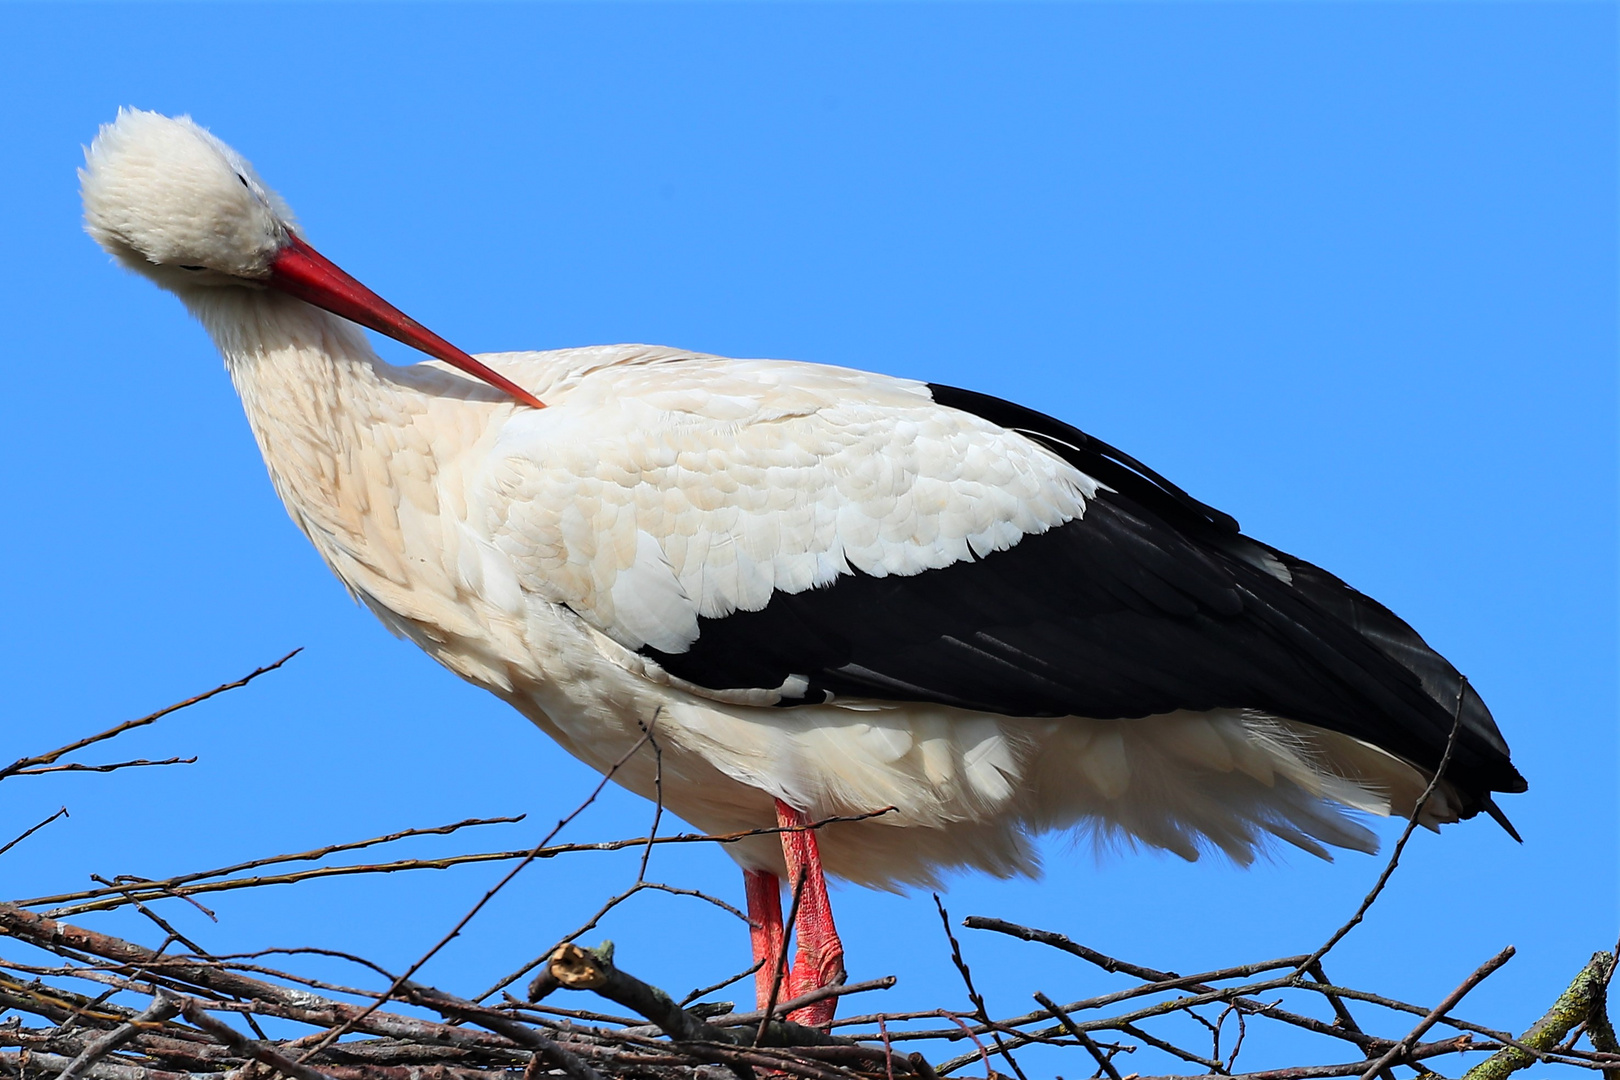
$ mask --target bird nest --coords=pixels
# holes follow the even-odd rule
[[[749,1078],[764,1073],[815,1080],[1026,1074],[1018,1053],[1040,1043],[1068,1055],[1070,1075],[1149,1080],[1133,1056],[1170,1063],[1180,1077],[1306,1080],[1325,1076],[1393,1080],[1398,1066],[1424,1079],[1463,1069],[1463,1053],[1489,1054],[1462,1073],[1469,1080],[1497,1080],[1532,1064],[1601,1072],[1604,1080],[1620,1080],[1620,1050],[1604,1004],[1616,956],[1598,952],[1545,1014],[1519,1035],[1459,1017],[1464,997],[1511,958],[1511,947],[1485,961],[1437,1005],[1427,1006],[1332,982],[1324,966],[1330,950],[1365,916],[1398,864],[1410,826],[1377,883],[1347,923],[1314,952],[1186,975],[1112,958],[1057,933],[975,915],[961,925],[1054,949],[1132,981],[1111,993],[1063,1004],[1036,993],[1037,1009],[1019,1016],[993,1017],[978,992],[945,907],[934,899],[970,1009],[870,1012],[837,1020],[827,1031],[794,1023],[789,1015],[818,999],[884,991],[894,978],[830,987],[750,1013],[700,1000],[752,975],[752,969],[679,1000],[619,967],[610,944],[590,951],[573,943],[619,903],[647,889],[681,893],[729,908],[719,898],[646,880],[646,857],[658,843],[724,843],[778,829],[710,837],[654,834],[601,844],[554,844],[556,832],[594,800],[595,793],[533,849],[366,863],[338,861],[339,856],[413,837],[515,819],[478,819],[257,859],[162,880],[98,878],[93,890],[0,903],[0,932],[14,947],[0,966],[0,1071],[27,1080],[250,1080],[510,1080],[514,1078]],[[154,910],[161,901],[345,875],[441,868],[471,862],[510,862],[512,868],[433,949],[402,973],[325,949],[277,951],[340,956],[377,977],[372,989],[338,985],[261,964],[262,955],[210,955]],[[417,971],[471,922],[500,889],[530,863],[578,851],[636,849],[644,852],[638,879],[567,939],[476,997],[464,997],[418,982]],[[232,682],[60,748],[0,767],[0,778],[68,771],[108,771],[181,762],[136,760],[89,766],[64,758],[256,679],[288,658]],[[1239,1055],[1279,1026],[1317,1037],[1324,1063],[1245,1073]],[[70,921],[82,915],[130,907],[151,921],[155,947],[101,933]],[[610,1009],[562,1007],[568,992],[590,992]],[[53,822],[58,813],[0,847],[0,856]],[[508,992],[534,972],[524,999]]]

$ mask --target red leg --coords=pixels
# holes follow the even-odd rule
[[[782,954],[782,944],[785,932],[780,899],[781,881],[773,872],[761,870],[744,870],[745,890],[750,926],[753,960],[764,962],[755,974],[757,1009],[767,1008],[775,977],[776,966]]]
[[[844,980],[845,973],[843,961],[844,950],[834,925],[815,832],[806,830],[781,834],[789,882],[798,882],[802,870],[804,881],[796,922],[796,956],[782,996],[788,998]],[[836,1008],[836,998],[830,998],[796,1011],[789,1018],[801,1024],[824,1027],[832,1021]],[[777,799],[776,807],[779,826],[798,827],[810,823],[806,815]]]

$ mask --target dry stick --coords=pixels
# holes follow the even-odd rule
[[[870,991],[890,989],[899,981],[894,975],[860,982],[831,985],[817,988],[783,1002],[775,1007],[775,1011],[787,1015],[807,1006],[826,999]],[[717,1027],[753,1026],[761,1019],[771,1014],[760,1010],[750,1012],[724,1014],[710,1018],[709,1023]],[[805,1028],[806,1032],[820,1029]],[[841,1043],[843,1039],[833,1039]]]
[[[1341,996],[1328,990],[1323,992],[1337,1019],[1347,1030],[1357,1033],[1363,1033],[1363,1029],[1358,1024]],[[1309,965],[1309,975],[1320,985],[1331,986],[1321,962]],[[1387,1067],[1379,1072],[1380,1080],[1396,1080],[1393,1071]]]
[[[1524,1045],[1504,1048],[1466,1072],[1462,1080],[1503,1080],[1513,1072],[1533,1064],[1542,1052],[1554,1047],[1572,1028],[1593,1016],[1593,1008],[1615,964],[1615,955],[1599,951],[1595,954],[1547,1012],[1518,1040]]]
[[[590,990],[643,1016],[672,1038],[684,1042],[736,1043],[731,1035],[677,1005],[665,992],[617,968],[611,960],[611,946],[606,945],[596,950],[587,950],[570,943],[558,949],[548,966],[560,986],[572,990]]]
[[[1372,1004],[1395,1011],[1404,1012],[1420,1017],[1427,1014],[1427,1008],[1373,993],[1331,984],[1327,985],[1300,982],[1291,985],[1298,989],[1308,990]],[[1517,1046],[1524,1049],[1511,1034],[1467,1021],[1447,1016],[1440,1019],[1440,1023],[1463,1032],[1482,1035],[1507,1046]]]
[[[98,765],[91,765],[76,763],[66,763],[36,768],[18,769],[6,775],[40,775],[64,772],[83,772],[106,773],[134,767],[159,766],[196,763],[198,758],[193,756],[188,758],[173,757],[161,760],[138,759]]]
[[[699,999],[716,992],[744,979],[758,971],[766,963],[763,957],[754,962],[750,967],[719,982],[705,987],[695,989],[688,993],[679,1003],[683,1008]]]
[[[543,1056],[575,1080],[603,1080],[597,1072],[555,1041],[495,1010],[486,1009],[430,987],[404,982],[402,986],[409,988],[413,1000],[425,1004],[446,1016],[472,1023],[492,1031]]]
[[[652,836],[597,844],[562,845],[546,850],[545,856],[583,851],[614,851],[636,846],[671,843],[712,842],[729,844],[748,837],[817,830],[831,824],[861,821],[891,813],[897,808],[890,806],[871,812],[856,815],[827,817],[801,826],[774,826],[722,834],[683,834],[667,837]],[[588,932],[608,910],[637,891],[637,886],[612,899],[588,922],[477,996],[473,1000],[481,1002],[508,987],[536,968],[546,963],[557,948]],[[694,891],[690,894],[722,907],[746,921],[748,917],[718,898]],[[530,1000],[538,1000],[533,994],[549,992],[543,972],[530,986]],[[718,989],[757,970],[757,966],[712,988]],[[669,886],[648,885],[667,891],[678,891]],[[515,857],[521,853],[505,853]]]
[[[59,810],[30,828],[12,840],[0,847],[0,855],[4,854],[36,832],[60,818],[70,816],[67,809],[64,805]]]
[[[1107,971],[1124,973],[1151,982],[1139,987],[1064,1006],[1071,1012],[1174,989],[1187,989],[1204,996],[1191,1004],[1231,1000],[1245,1009],[1321,1034],[1351,1042],[1367,1053],[1375,1042],[1381,1050],[1390,1040],[1373,1039],[1357,1031],[1348,1031],[1302,1015],[1236,995],[1300,986],[1295,976],[1219,991],[1210,983],[1293,966],[1309,956],[1290,957],[1187,976],[1122,961],[1079,944],[1058,933],[1030,928],[996,918],[969,916],[963,923],[970,928],[991,930],[1056,947],[1088,961]],[[1045,1013],[1034,1013],[1003,1022],[1014,1026],[1041,1020]],[[1203,1063],[1208,1059],[1193,1058]]]
[[[1466,676],[1459,676],[1460,680],[1452,723],[1441,759],[1432,777],[1414,806],[1410,817],[1381,874],[1349,920],[1337,930],[1297,968],[1296,976],[1303,975],[1312,965],[1317,963],[1362,921],[1387,884],[1398,865],[1405,847],[1417,826],[1423,810],[1438,787],[1452,758],[1461,724],[1461,710],[1469,684]]]
[[[284,854],[247,861],[215,869],[188,873],[160,880],[138,879],[134,883],[149,889],[174,888],[199,880],[218,877],[280,863],[302,861],[315,861],[340,852],[361,849],[416,836],[446,835],[470,826],[522,822],[527,815],[519,815],[511,817],[476,818],[431,828],[412,828],[355,842],[339,843],[301,852]],[[16,905],[26,907],[63,904],[91,899],[121,891],[119,885],[98,889],[13,901]],[[127,884],[130,880],[121,875],[117,880]]]
[[[970,971],[961,953],[960,945],[951,929],[948,913],[936,892],[933,898],[951,949],[951,957],[964,983],[969,998],[975,1008],[979,1020],[986,1025],[991,1025],[986,1003],[973,984]],[[999,1052],[1020,1080],[1028,1080],[999,1033],[992,1028],[990,1034]]]
[[[183,997],[179,1002],[179,1010],[190,1022],[242,1055],[257,1061],[295,1080],[333,1080],[326,1074],[285,1057],[266,1044],[252,1042],[233,1028],[209,1015],[198,1000]],[[160,998],[166,995],[159,991]]]
[[[1218,1045],[1219,1033],[1227,1015],[1236,1014],[1238,1025],[1238,1034],[1231,1051],[1224,1062],[1224,1066],[1220,1071],[1228,1074],[1235,1065],[1235,1060],[1239,1054],[1247,1033],[1245,1013],[1234,1004],[1228,1006],[1221,1014],[1216,1023],[1216,1041]]]
[[[169,940],[179,942],[200,958],[211,961],[218,960],[199,945],[184,935],[150,908],[139,901],[133,901],[136,910],[166,932]],[[266,1040],[267,1036],[259,1027],[250,1012],[244,1019],[260,1040]],[[105,879],[93,875],[91,879],[110,885]]]
[[[0,902],[0,932],[58,954],[63,948],[102,957],[133,969],[148,971],[160,965],[170,976],[210,992],[233,995],[253,1002],[249,1007],[219,1002],[212,1007],[240,1012],[250,1008],[261,1014],[324,1027],[347,1021],[360,1030],[382,1036],[425,1040],[437,1043],[486,1049],[506,1045],[481,1032],[468,1032],[445,1025],[392,1013],[374,1012],[362,1019],[360,1007],[319,997],[307,991],[289,989],[203,963],[163,962],[153,951],[118,938],[63,923]],[[127,1009],[102,1018],[121,1024],[129,1017]],[[58,1004],[63,1015],[73,1012],[73,1003],[65,1001]]]
[[[584,801],[554,826],[531,852],[483,895],[452,929],[396,979],[388,991],[365,1010],[358,1019],[363,1020],[390,998],[435,955],[460,933],[494,896],[535,860],[557,834],[590,806],[617,772],[650,739],[650,732],[644,732],[643,736],[611,767]],[[323,1043],[302,1055],[301,1061],[338,1039],[352,1027],[353,1022],[347,1021],[332,1030]]]
[[[797,877],[787,918],[783,925],[782,937],[775,960],[776,966],[773,972],[771,989],[754,1038],[754,1046],[761,1045],[777,1005],[780,989],[786,974],[789,948],[789,928],[796,928],[796,921],[807,879],[807,868],[801,866]]]
[[[148,725],[165,716],[196,704],[222,693],[244,686],[260,676],[281,667],[302,649],[292,651],[273,663],[256,669],[243,677],[164,708],[140,718],[122,723],[97,734],[80,739],[44,754],[21,758],[0,769],[0,781],[25,769],[54,764],[61,757],[86,747],[115,737],[133,729]]]
[[[1366,1061],[1319,1066],[1295,1067],[1231,1075],[1220,1080],[1321,1080],[1325,1078],[1357,1076],[1370,1063],[1370,1059]],[[1434,1043],[1421,1044],[1412,1049],[1411,1060],[1416,1061],[1465,1051],[1471,1049],[1467,1035]],[[1133,1076],[1133,1080],[1188,1080],[1183,1076]]]
[[[224,1080],[229,1075],[223,1072],[207,1073],[173,1072],[119,1064],[102,1061],[91,1067],[88,1074],[98,1080]],[[19,1052],[0,1051],[0,1061],[11,1065],[19,1076],[27,1076],[36,1069],[59,1070],[69,1064],[69,1057],[26,1049]]]
[[[657,722],[659,712],[655,711],[651,724],[642,726],[646,737],[653,750],[655,761],[654,783],[655,793],[655,808],[651,826],[649,830],[647,844],[642,853],[636,881],[638,885],[644,881],[663,811],[662,764],[661,749],[653,733],[653,728]]]
[[[77,1080],[94,1064],[128,1043],[146,1028],[158,1026],[179,1013],[179,1007],[173,1000],[160,992],[153,1003],[137,1016],[115,1029],[102,1035],[91,1042],[59,1073],[57,1080]]]
[[[1296,966],[1309,959],[1307,953],[1190,975],[1160,970],[1117,959],[1078,943],[1060,933],[1028,927],[995,917],[968,916],[962,924],[968,928],[987,930],[1050,946],[1077,956],[1110,973],[1122,973],[1142,980],[1150,985],[1090,1000],[1106,1003],[1146,994],[1181,988],[1208,989],[1205,984],[1232,978],[1244,978],[1267,971]],[[1071,1011],[1083,1007],[1095,1007],[1088,1004],[1072,1004],[1064,1007]]]
[[[1236,996],[1292,987],[1293,983],[1289,977],[1227,989],[1209,989],[1205,992],[1160,1003],[1114,1017],[1076,1024],[1086,1030],[1118,1029],[1123,1024],[1178,1012],[1186,1012],[1200,1006],[1217,1002],[1234,1002],[1252,1011],[1283,1019],[1294,1026],[1354,1042],[1358,1039],[1322,1021],[1275,1009],[1251,998]],[[941,1065],[939,1069],[942,1074],[973,1059],[973,1055],[967,1054]],[[936,1037],[951,1038],[955,1033],[941,1032],[907,1033],[910,1038]],[[1020,1033],[1021,1037],[1013,1039],[1015,1048],[1040,1038],[1037,1033]],[[1389,1045],[1389,1040],[1366,1040],[1373,1043],[1381,1050]],[[1002,1022],[984,1030],[1007,1029],[1012,1022]],[[1043,1011],[1032,1015],[1036,1019],[1045,1019]]]
[[[612,897],[583,924],[552,945],[541,955],[472,1000],[480,1002],[505,988],[518,978],[549,960],[561,946],[571,943],[597,926],[604,917],[618,906],[643,891],[654,890],[703,900],[733,915],[746,924],[749,918],[732,905],[718,898],[698,890],[688,889],[662,883],[639,881]],[[532,1002],[540,1000],[557,987],[547,973],[543,972],[528,987],[528,999]],[[727,979],[727,984],[742,976]]]
[[[1112,1080],[1122,1080],[1121,1076],[1109,1057],[1105,1054],[1089,1034],[1077,1027],[1071,1017],[1042,992],[1036,991],[1033,996],[1035,1000],[1049,1011],[1068,1033],[1078,1041],[1092,1056],[1098,1064],[1102,1072]]]
[[[536,849],[480,853],[432,859],[408,859],[385,863],[317,868],[293,873],[175,886],[177,879],[166,879],[141,886],[140,898],[149,900],[170,896],[187,897],[197,894],[292,883],[337,876],[445,868],[483,862],[525,860],[586,852],[613,852],[646,845],[650,838],[638,837],[606,842],[565,844]],[[892,806],[861,814],[829,817],[801,826],[771,826],[720,834],[680,834],[652,838],[650,842],[658,844],[716,843],[725,845],[756,836],[813,830],[832,824],[863,821],[895,812]],[[52,918],[59,918],[125,906],[129,902],[122,896],[108,896],[108,888],[83,892],[9,901],[17,906],[32,907],[59,904],[45,913]],[[301,855],[262,860],[255,865],[305,858]],[[187,882],[216,872],[182,876]]]
[[[1122,1033],[1139,1040],[1146,1044],[1178,1058],[1204,1067],[1212,1073],[1220,1072],[1220,1063],[1204,1057],[1161,1039],[1131,1023],[1119,1023],[1113,1027]]]
[[[1481,965],[1473,972],[1412,1028],[1410,1032],[1387,1051],[1370,1067],[1363,1073],[1361,1080],[1370,1080],[1388,1066],[1399,1061],[1436,1022],[1459,1003],[1463,997],[1482,981],[1509,961],[1515,953],[1514,947],[1509,946]]]
[[[361,966],[390,981],[395,978],[394,974],[376,963],[354,954],[329,948],[310,946],[273,947],[242,953],[213,954],[212,959],[220,962],[249,960],[270,955],[315,955],[339,959]],[[244,970],[252,970],[311,985],[325,985],[329,988],[359,996],[368,996],[364,991],[318,983],[281,971],[254,965],[235,964],[231,966]]]
[[[991,1063],[988,1051],[983,1043],[968,1025],[957,1015],[941,1010],[941,1015],[954,1021],[965,1036],[971,1040],[975,1047],[975,1052],[963,1055],[939,1066],[939,1074],[944,1075],[976,1059],[983,1062],[987,1080],[996,1080],[997,1075]]]
[[[168,942],[177,941],[203,960],[214,960],[207,950],[168,924],[164,917],[137,900],[134,900],[134,909],[156,924],[168,937],[164,942],[164,947],[168,947]],[[253,1028],[253,1033],[263,1040],[268,1037],[259,1028],[258,1020],[254,1020],[252,1013],[245,1016],[249,1028]],[[91,874],[91,881],[98,881],[104,884],[113,884],[98,874]]]

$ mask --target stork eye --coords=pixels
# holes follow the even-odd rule
[[[180,265],[180,269],[193,272],[198,272],[206,270],[208,268],[202,265]]]
[[[249,183],[242,174],[238,173],[237,178],[244,188],[252,189]]]

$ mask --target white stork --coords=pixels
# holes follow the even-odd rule
[[[1243,535],[1232,518],[1199,502],[1131,457],[1055,418],[971,391],[808,363],[730,359],[638,344],[469,357],[396,310],[310,248],[285,205],[242,157],[189,119],[124,109],[96,138],[80,174],[88,232],[120,262],[179,296],[221,351],[279,496],[335,574],[390,629],[521,712],[576,757],[604,772],[656,725],[665,805],[699,829],[726,832],[897,808],[869,821],[738,844],[758,958],[773,959],[782,943],[780,878],[807,877],[788,996],[841,977],[843,965],[820,870],[869,886],[932,882],[941,868],[973,867],[999,875],[1034,872],[1033,835],[1076,829],[1195,857],[1213,848],[1244,864],[1272,836],[1324,857],[1326,844],[1371,851],[1376,839],[1345,811],[1411,815],[1461,714],[1453,760],[1421,820],[1431,827],[1486,811],[1511,831],[1491,795],[1526,789],[1487,707],[1453,668],[1393,613],[1319,568]],[[379,360],[356,322],[413,346],[439,361],[401,368]],[[634,754],[614,779],[652,798],[655,757]],[[799,1017],[826,1023],[831,1001]],[[769,962],[757,978],[762,998],[773,981]]]

